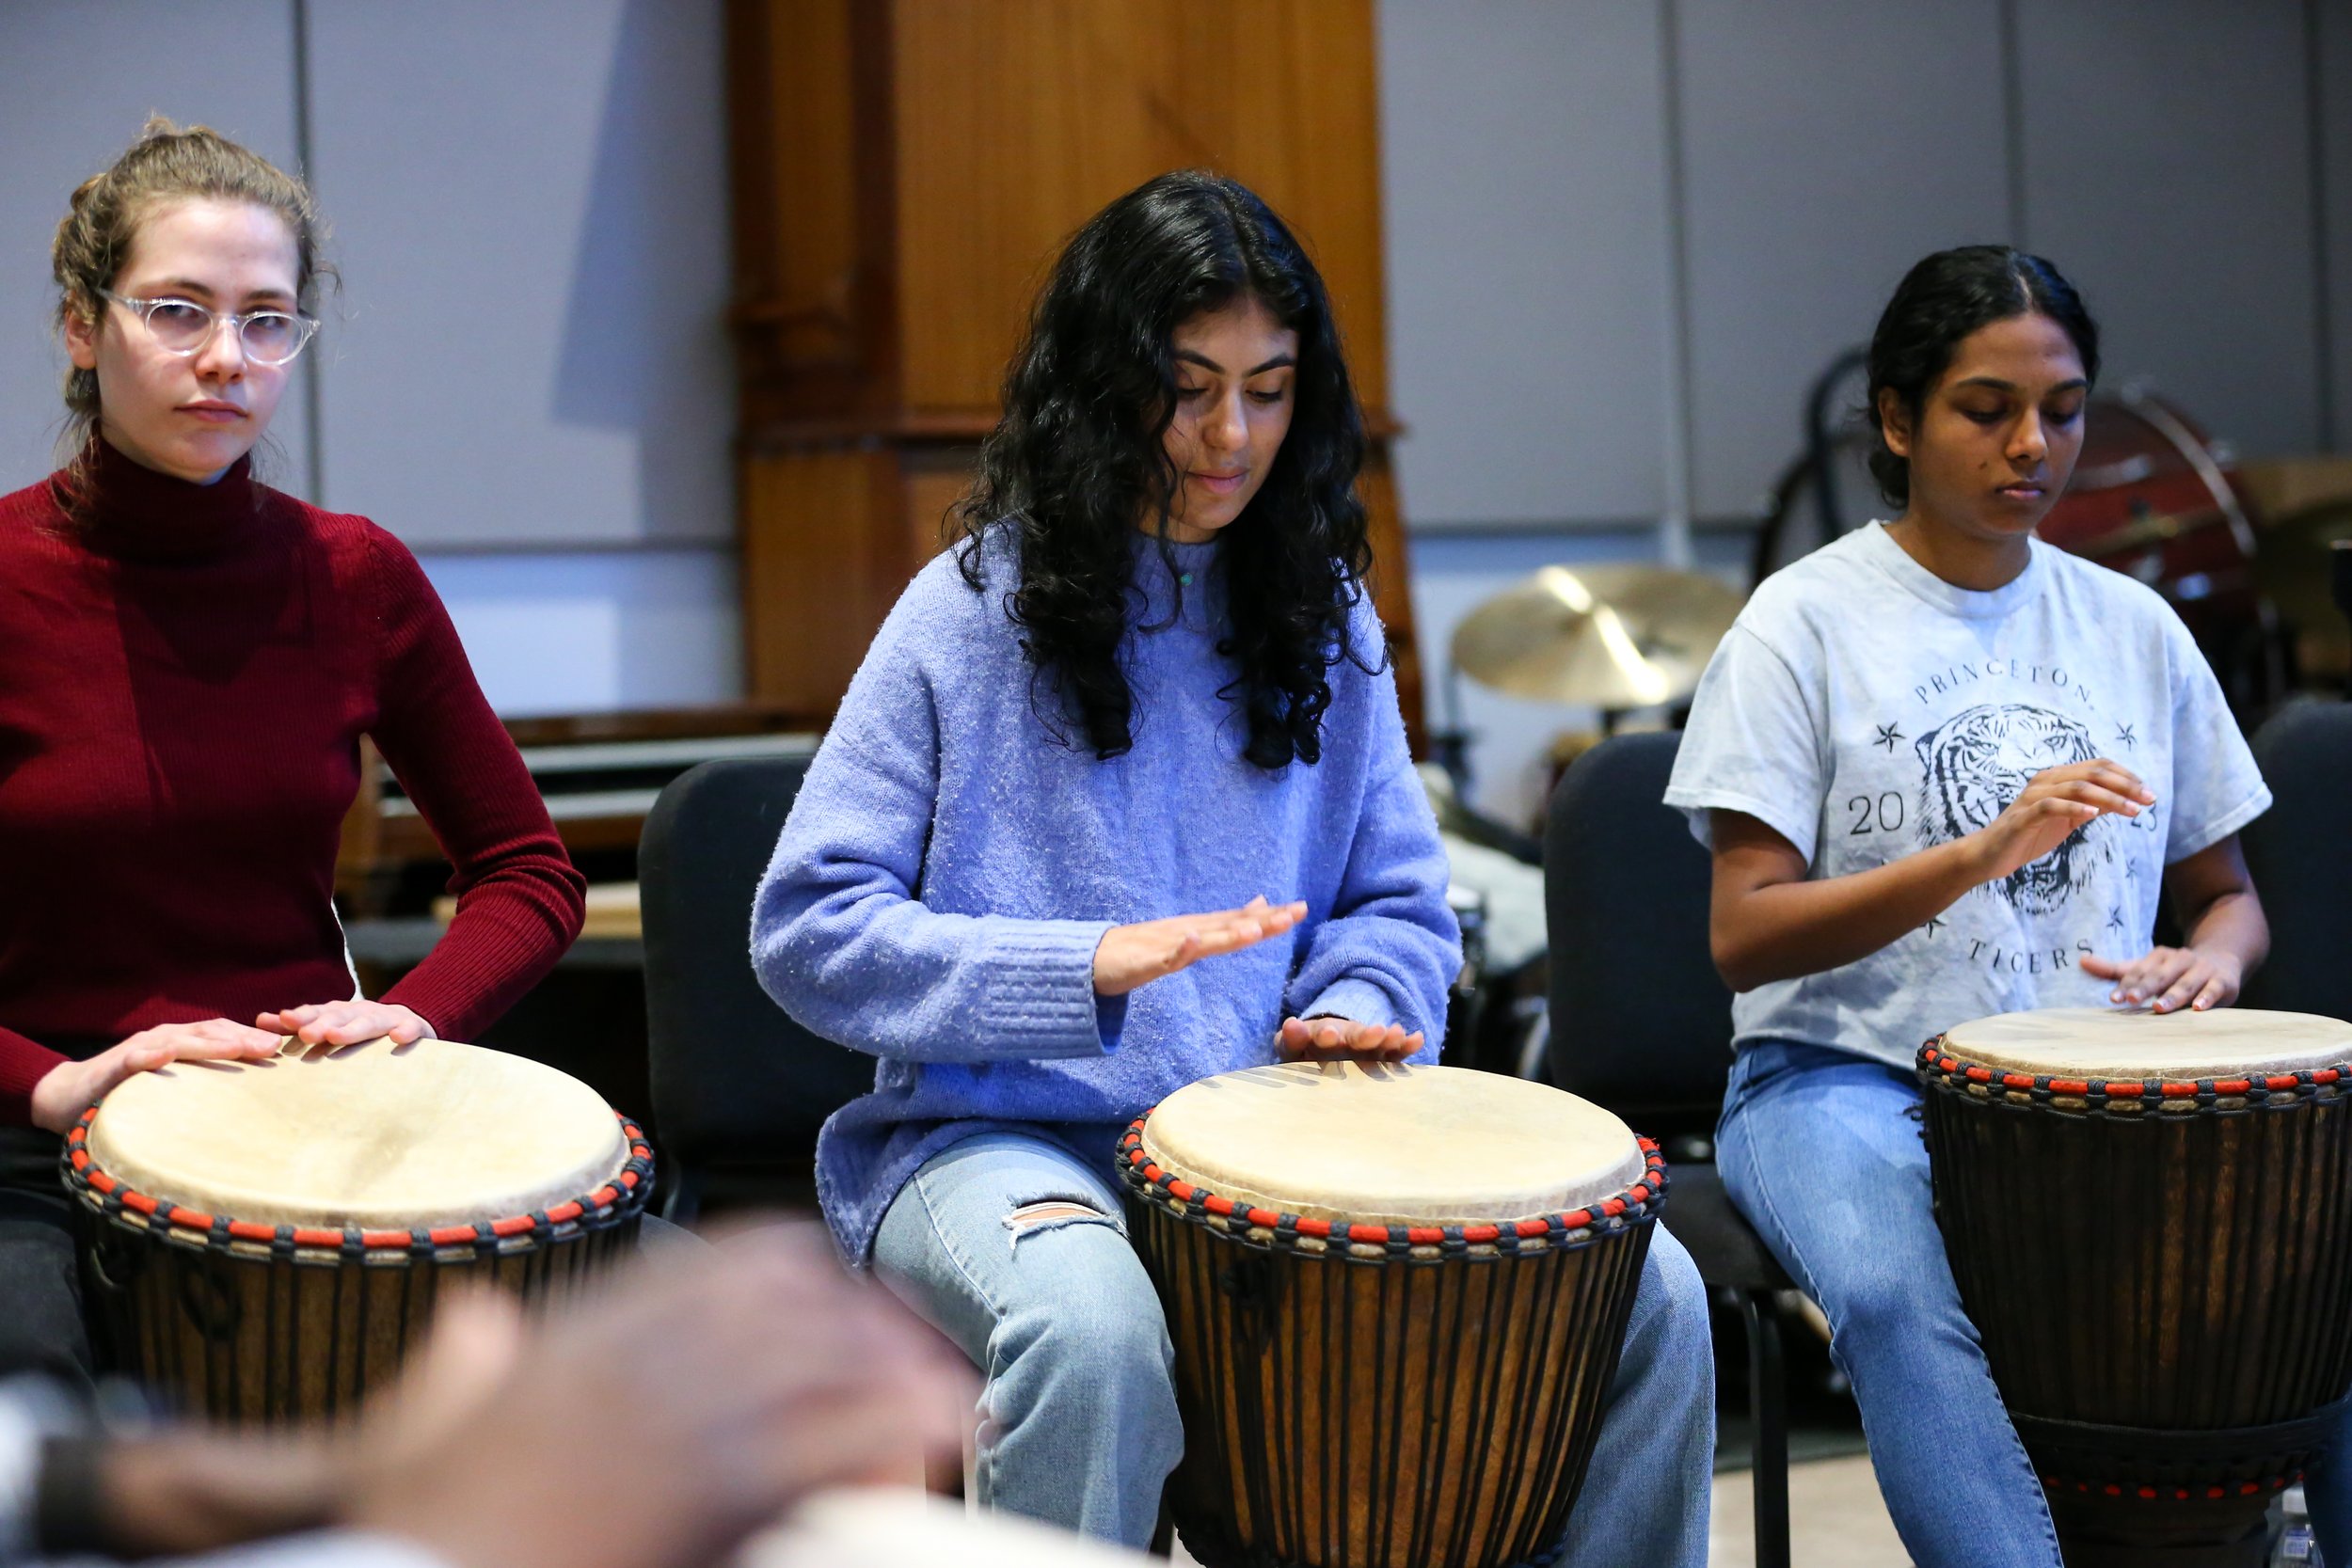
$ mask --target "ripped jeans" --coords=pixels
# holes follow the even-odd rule
[[[984,1373],[976,1500],[1139,1548],[1151,1541],[1164,1483],[1184,1445],[1171,1378],[1172,1353],[1157,1296],[1129,1243],[1110,1162],[1115,1128],[1060,1130],[1072,1146],[1102,1148],[1100,1159],[1083,1161],[1058,1139],[1007,1132],[978,1133],[927,1161],[890,1206],[877,1235],[873,1266],[885,1284],[964,1350]],[[1705,1291],[1688,1257],[1662,1227],[1655,1232],[1595,1457],[1569,1524],[1562,1568],[1639,1563],[1663,1568],[1704,1568],[1714,1430],[1712,1362]]]

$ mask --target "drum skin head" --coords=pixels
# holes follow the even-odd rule
[[[256,1063],[180,1062],[127,1079],[103,1101],[86,1142],[93,1164],[135,1191],[239,1221],[300,1227],[411,1228],[485,1223],[556,1205],[597,1189],[625,1166],[629,1153],[615,1115],[588,1085],[540,1063],[475,1046],[429,1038],[404,1047],[382,1038],[345,1048],[295,1048]]]
[[[2005,1071],[2068,1078],[2189,1081],[2203,1078],[2288,1074],[2352,1062],[2352,1023],[2316,1015],[2233,1008],[2157,1014],[2145,1008],[2060,1008],[2012,1012],[1956,1025],[1944,1036],[1944,1048],[1957,1058]]]
[[[1279,1064],[1212,1076],[1172,1093],[1150,1114],[1141,1137],[1147,1158],[1173,1175],[1240,1203],[1316,1219],[1424,1226],[1503,1222],[1575,1211],[1618,1195],[1645,1177],[1645,1157],[1631,1131],[1614,1114],[1550,1085],[1463,1069],[1346,1062]]]

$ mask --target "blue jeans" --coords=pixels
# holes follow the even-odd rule
[[[2015,1433],[1951,1275],[1931,1209],[1929,1164],[1916,1110],[1922,1092],[1911,1071],[1839,1051],[1769,1042],[1745,1049],[1735,1064],[1719,1129],[1719,1166],[1729,1194],[1792,1276],[1821,1307],[1833,1330],[1831,1356],[1852,1384],[1881,1490],[1902,1541],[1918,1568],[2061,1568],[2059,1552],[2041,1484]],[[2306,1478],[2315,1527],[2329,1565],[2352,1565],[2352,1521],[2337,1504],[2352,1494],[2352,1445],[2341,1440]]]
[[[1123,1212],[1110,1174],[1111,1129],[1101,1130],[1102,1159],[1085,1162],[1048,1137],[988,1132],[957,1143],[927,1162],[893,1202],[878,1232],[873,1267],[888,1286],[963,1349],[985,1373],[977,1473],[977,1501],[1140,1548],[1154,1528],[1164,1482],[1181,1456],[1183,1440],[1171,1378],[1172,1353],[1157,1297],[1125,1235]],[[1705,1291],[1687,1255],[1661,1227],[1655,1232],[1594,1460],[1568,1525],[1564,1568],[1638,1563],[1663,1568],[1704,1568],[1714,1430],[1711,1354]]]

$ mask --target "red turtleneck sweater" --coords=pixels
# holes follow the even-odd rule
[[[383,999],[413,1008],[447,1038],[469,1039],[543,975],[580,930],[582,885],[512,743],[483,698],[447,613],[410,552],[367,519],[326,513],[251,482],[243,460],[213,485],[198,486],[138,466],[99,441],[87,504],[69,519],[61,476],[0,499],[0,1122],[24,1122],[32,1085],[57,1062],[155,1024],[223,1016],[248,1024],[260,1012],[352,996],[355,987],[330,896],[341,824],[358,787],[358,738],[371,735],[454,864],[457,916],[433,954]]]

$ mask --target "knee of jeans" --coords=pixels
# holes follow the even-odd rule
[[[1843,1367],[1845,1352],[1914,1335],[1930,1321],[1930,1312],[1914,1284],[1886,1271],[1871,1270],[1841,1281],[1820,1305],[1831,1327],[1833,1354]]]
[[[1042,1359],[1057,1374],[1106,1389],[1137,1385],[1166,1385],[1172,1374],[1173,1352],[1160,1303],[1138,1263],[1131,1257],[1100,1260],[1107,1266],[1090,1269],[1005,1324],[1001,1350]]]
[[[1661,1346],[1705,1347],[1711,1357],[1711,1330],[1708,1290],[1688,1252],[1661,1225],[1655,1231],[1635,1304],[1636,1319],[1631,1331]]]
[[[1072,1226],[1089,1225],[1105,1227],[1123,1237],[1124,1231],[1117,1214],[1105,1212],[1094,1197],[1072,1194],[1050,1196],[1012,1205],[1000,1221],[1009,1245],[1017,1255],[1025,1242]]]

